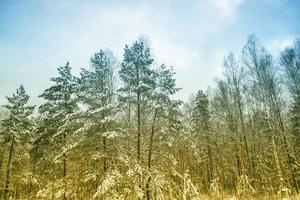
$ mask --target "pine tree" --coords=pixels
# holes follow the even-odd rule
[[[6,137],[6,141],[10,143],[9,146],[8,155],[5,172],[4,193],[4,199],[7,199],[8,195],[10,191],[10,185],[12,165],[13,161],[14,161],[16,145],[22,142],[30,132],[32,130],[33,124],[30,117],[34,110],[34,106],[27,106],[30,97],[26,92],[22,84],[11,97],[6,97],[9,103],[3,106],[9,111],[9,117],[1,121],[3,129],[2,130],[1,135],[4,135]]]
[[[214,171],[213,156],[211,138],[210,134],[211,134],[210,116],[209,111],[209,102],[207,94],[206,94],[201,90],[199,90],[195,96],[194,102],[195,106],[192,117],[194,124],[194,130],[193,130],[195,134],[204,134],[206,142],[206,149],[208,158],[207,173],[207,183],[209,184],[214,178]]]
[[[137,134],[137,159],[139,163],[141,161],[141,157],[142,121],[142,106],[150,97],[151,92],[154,88],[155,83],[153,78],[154,72],[151,68],[151,64],[153,63],[153,59],[150,52],[150,49],[143,40],[136,41],[130,46],[125,45],[123,60],[120,72],[120,78],[123,82],[123,86],[120,90],[122,96],[120,100],[124,103],[132,104],[136,106]]]
[[[109,50],[101,50],[93,55],[90,60],[90,66],[81,70],[80,77],[73,77],[69,64],[58,68],[58,76],[51,78],[52,84],[41,96],[43,100],[36,117],[32,115],[34,107],[27,105],[29,98],[22,85],[12,97],[7,97],[8,102],[0,112],[0,195],[5,195],[3,199],[169,199],[227,199],[231,198],[254,199],[274,199],[278,194],[280,199],[298,198],[297,192],[300,182],[299,145],[300,139],[300,42],[296,41],[294,45],[281,52],[279,62],[262,46],[254,36],[250,36],[241,56],[236,58],[231,54],[224,59],[224,73],[216,87],[205,91],[199,90],[185,106],[173,96],[178,91],[173,69],[164,65],[156,66],[150,52],[147,42],[140,40],[125,48],[123,61],[119,74],[114,73],[118,63]],[[116,90],[118,78],[118,74],[122,81],[121,90]],[[282,82],[290,92],[285,92]],[[280,65],[281,71],[276,67]]]
[[[108,153],[108,141],[118,135],[116,124],[116,116],[118,109],[115,97],[116,80],[115,73],[116,61],[112,53],[108,50],[101,50],[95,54],[91,59],[91,66],[89,70],[85,69],[82,69],[79,81],[77,95],[78,101],[83,109],[79,116],[82,125],[76,133],[82,132],[83,134],[87,134],[86,140],[89,142],[96,142],[96,147],[102,147],[102,150],[97,150],[94,156],[102,154],[102,166],[103,170],[100,171],[96,170],[97,182],[102,173],[105,176],[109,168]],[[101,140],[98,139],[100,135]]]
[[[152,94],[151,100],[153,109],[153,116],[151,124],[150,139],[148,154],[148,168],[151,173],[152,161],[155,131],[156,132],[163,126],[158,127],[157,121],[160,120],[165,122],[166,117],[167,119],[168,106],[172,105],[171,95],[173,95],[180,90],[176,86],[176,81],[174,78],[174,74],[173,68],[168,69],[165,65],[161,65],[155,73],[154,78],[155,84],[155,88]],[[148,200],[151,199],[151,192],[150,188],[151,174],[147,181],[146,188],[146,196]]]
[[[155,73],[154,79],[155,83],[155,87],[152,93],[151,99],[152,103],[153,111],[153,116],[151,126],[150,143],[149,147],[148,162],[148,167],[151,168],[151,158],[153,142],[154,134],[156,128],[157,120],[160,119],[166,119],[169,110],[168,109],[169,106],[172,105],[171,95],[173,95],[181,89],[177,88],[176,87],[176,81],[173,77],[174,75],[173,68],[168,69],[165,65],[161,65],[159,69]]]
[[[59,76],[54,78],[50,79],[54,84],[49,88],[44,91],[40,96],[46,100],[46,103],[45,103],[39,107],[39,112],[41,116],[42,124],[45,127],[44,134],[47,134],[49,138],[53,145],[52,150],[55,154],[54,162],[62,162],[62,168],[61,179],[63,183],[60,192],[64,200],[68,199],[67,198],[67,155],[77,144],[68,144],[69,137],[75,127],[70,126],[72,116],[77,109],[77,104],[74,95],[76,83],[76,79],[71,73],[71,68],[68,62],[66,65],[58,68]],[[57,150],[61,150],[58,153]]]

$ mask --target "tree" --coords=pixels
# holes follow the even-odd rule
[[[283,68],[284,72],[285,83],[287,86],[289,90],[293,100],[291,110],[291,121],[292,125],[291,130],[294,137],[294,147],[296,155],[296,157],[300,158],[300,122],[299,124],[300,116],[300,40],[298,40],[294,43],[294,47],[290,47],[285,49],[281,54],[280,59],[280,63]],[[295,179],[295,184],[296,190],[298,193],[299,187],[300,182],[299,184]],[[291,162],[294,162],[291,164],[295,165],[295,158],[291,158]]]
[[[283,68],[285,77],[285,83],[287,86],[293,99],[292,114],[293,118],[292,123],[293,121],[293,129],[292,131],[295,138],[295,143],[297,151],[299,151],[300,150],[298,144],[299,146],[300,140],[299,127],[297,124],[297,116],[299,111],[300,95],[300,42],[299,40],[295,42],[294,47],[290,47],[285,49],[281,54],[280,59],[280,63]]]
[[[76,92],[78,104],[80,104],[81,110],[75,119],[80,122],[81,125],[76,132],[81,133],[85,136],[84,140],[91,144],[93,144],[97,147],[85,153],[89,154],[96,158],[96,165],[95,170],[87,169],[87,174],[98,177],[95,180],[97,185],[101,178],[106,177],[109,167],[109,149],[108,141],[118,136],[116,116],[118,111],[118,106],[116,100],[116,82],[115,69],[117,65],[116,60],[111,51],[107,50],[100,50],[91,57],[90,62],[91,64],[90,69],[82,69],[78,83],[78,87]],[[97,162],[100,158],[102,161],[102,170],[98,170]],[[99,141],[99,135],[101,138]]]
[[[3,170],[2,170],[4,166],[5,154],[5,148],[1,148],[0,151],[0,178],[2,179],[4,177]],[[2,120],[7,118],[9,115],[5,109],[3,108],[1,108],[0,111],[0,121],[2,121]],[[5,135],[4,134],[0,134],[0,145],[4,147],[6,143],[5,139]],[[0,133],[2,133],[3,127],[1,122],[0,125]],[[1,193],[0,195],[1,197]],[[1,184],[2,186],[2,183]]]
[[[55,152],[60,149],[60,151],[55,155],[54,162],[62,162],[62,173],[61,175],[63,184],[61,191],[62,196],[64,200],[68,199],[67,198],[66,189],[67,191],[67,155],[77,144],[68,144],[68,137],[71,136],[72,131],[75,127],[70,126],[71,121],[70,118],[78,108],[74,96],[76,81],[75,77],[71,73],[71,68],[67,62],[66,66],[58,67],[59,76],[54,78],[50,79],[54,84],[49,88],[44,91],[40,96],[46,100],[46,103],[45,103],[39,107],[39,112],[42,117],[42,124],[45,128],[44,132],[49,136],[49,138],[53,145],[52,150]]]
[[[222,121],[218,123],[225,123],[225,130],[227,129],[229,133],[228,133],[227,137],[233,142],[233,146],[234,148],[230,151],[233,151],[235,156],[234,155],[235,160],[236,170],[238,172],[234,172],[234,177],[232,181],[232,185],[234,186],[234,190],[236,189],[236,185],[238,177],[242,175],[243,170],[242,172],[241,154],[240,145],[239,146],[240,141],[237,132],[237,126],[238,118],[236,113],[234,109],[235,107],[233,95],[230,93],[232,92],[229,87],[227,83],[222,80],[218,82],[218,87],[217,92],[214,98],[215,104],[217,107],[218,111],[217,111],[220,116],[220,121]],[[222,131],[226,132],[223,129]]]
[[[155,87],[153,92],[151,98],[153,114],[151,125],[150,141],[148,153],[148,168],[151,173],[152,161],[153,150],[155,133],[159,127],[157,127],[157,122],[159,119],[162,120],[167,118],[168,106],[170,106],[172,103],[170,96],[174,94],[179,91],[179,88],[176,88],[176,81],[173,77],[175,73],[174,74],[173,68],[168,69],[165,65],[161,65],[159,69],[155,72],[154,79],[155,83]],[[151,192],[150,188],[151,174],[147,181],[146,188],[146,195],[148,200],[151,199]]]
[[[153,62],[153,59],[150,52],[150,49],[143,40],[133,42],[132,46],[125,46],[123,60],[120,72],[120,78],[123,82],[123,87],[119,90],[126,96],[120,99],[122,101],[136,106],[137,132],[137,159],[139,163],[141,160],[141,134],[142,130],[141,123],[142,125],[141,112],[142,108],[141,107],[149,98],[152,90],[153,90],[155,83],[153,79],[154,71],[150,67]]]
[[[23,141],[32,129],[33,124],[30,117],[34,110],[34,106],[27,106],[30,97],[26,92],[22,84],[11,97],[6,97],[9,103],[3,106],[9,111],[9,117],[1,121],[3,128],[1,134],[5,135],[6,139],[5,140],[10,143],[9,146],[8,155],[5,172],[4,193],[4,199],[7,199],[10,189],[11,172],[13,160],[14,160],[15,153],[14,155],[15,146],[19,143]]]
[[[209,108],[209,102],[207,94],[206,94],[201,90],[200,90],[196,93],[194,101],[195,107],[196,108],[194,108],[192,117],[194,124],[193,132],[196,134],[200,134],[203,133],[205,137],[206,143],[206,149],[208,158],[207,173],[207,183],[210,183],[214,178],[214,170],[213,157],[211,137],[210,135],[211,133],[210,119]]]
[[[277,74],[275,70],[273,58],[267,51],[264,47],[261,47],[256,37],[253,35],[249,37],[249,38],[243,50],[244,63],[248,68],[250,73],[249,74],[253,84],[257,88],[257,92],[262,94],[261,98],[264,108],[268,110],[268,116],[270,124],[270,129],[273,131],[272,140],[274,156],[275,161],[277,170],[278,178],[280,181],[280,185],[282,185],[282,179],[283,181],[281,170],[279,164],[279,158],[277,150],[277,146],[275,141],[276,132],[281,133],[286,154],[287,159],[287,163],[292,176],[292,180],[295,188],[297,188],[295,179],[295,175],[292,169],[291,162],[291,156],[286,135],[286,131],[283,122],[281,105],[282,103],[280,97],[280,87]]]
[[[115,122],[114,117],[117,111],[114,97],[115,93],[115,76],[114,72],[116,63],[115,59],[112,54],[109,50],[100,50],[99,52],[94,54],[94,55],[91,59],[91,70],[89,71],[82,68],[80,83],[79,100],[87,109],[84,116],[88,122],[86,124],[90,130],[96,131],[100,131],[102,136],[102,142],[103,150],[106,154],[107,142],[107,138],[106,134],[114,130],[113,126]],[[107,160],[107,156],[105,154],[103,161],[103,170],[105,174],[108,168]]]
[[[224,64],[226,81],[227,81],[230,92],[231,93],[233,97],[234,109],[235,109],[239,120],[239,124],[241,128],[241,132],[243,137],[246,153],[247,160],[248,170],[251,170],[251,165],[249,148],[248,141],[245,128],[244,112],[244,108],[242,96],[241,92],[243,87],[242,82],[243,78],[245,75],[244,68],[240,66],[238,62],[235,59],[233,54],[231,53],[229,56],[224,59]]]
[[[285,82],[294,100],[300,97],[300,46],[300,40],[295,41],[295,42],[293,47],[290,47],[286,48],[282,53],[281,51],[280,59],[280,63],[283,68],[285,76]]]
[[[39,96],[44,99],[39,112],[33,115],[34,106],[28,106],[29,98],[22,85],[12,97],[7,97],[8,102],[0,112],[0,165],[1,195],[5,193],[5,199],[109,199],[228,199],[233,196],[239,199],[274,199],[278,194],[280,199],[297,198],[300,176],[299,152],[300,130],[300,42],[296,41],[294,45],[285,49],[277,60],[261,45],[255,36],[250,36],[240,56],[235,57],[232,53],[225,57],[223,65],[224,73],[217,82],[215,87],[205,91],[200,90],[184,104],[173,95],[180,89],[176,87],[175,71],[164,65],[157,66],[151,54],[147,41],[142,39],[129,46],[125,46],[122,67],[118,69],[118,62],[110,50],[101,50],[92,55],[89,66],[81,69],[79,77],[74,76],[68,63],[64,66],[58,67],[58,75],[50,79],[52,84]],[[122,82],[119,90],[118,83],[119,77]]]

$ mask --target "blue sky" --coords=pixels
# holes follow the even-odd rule
[[[6,102],[5,96],[10,96],[21,83],[32,97],[31,104],[41,103],[37,96],[50,84],[49,78],[56,75],[56,68],[69,61],[76,75],[82,67],[88,66],[90,56],[101,48],[110,48],[121,61],[124,44],[130,44],[142,34],[149,37],[151,45],[157,64],[164,63],[175,68],[178,87],[183,88],[176,97],[187,100],[191,93],[214,84],[214,78],[222,75],[222,61],[224,56],[232,52],[239,54],[249,34],[255,33],[262,43],[275,55],[286,46],[291,45],[294,39],[300,36],[300,1],[294,0],[171,0],[132,1],[113,0],[109,1],[99,0],[80,1],[72,0],[0,0],[0,105]]]

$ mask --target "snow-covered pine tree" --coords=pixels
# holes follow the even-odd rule
[[[152,159],[155,133],[161,129],[164,125],[158,126],[158,121],[162,122],[162,121],[166,122],[168,109],[167,110],[168,106],[172,103],[171,96],[172,95],[179,91],[179,88],[176,88],[176,81],[174,78],[174,74],[173,68],[168,68],[164,65],[161,65],[158,70],[156,70],[154,78],[155,82],[155,88],[152,94],[151,101],[151,105],[153,112],[153,116],[151,124],[150,139],[148,154],[148,168],[150,172],[150,175],[147,181],[146,188],[146,196],[148,200],[151,199],[151,188],[150,190],[151,173]]]
[[[101,50],[93,55],[90,61],[91,65],[90,69],[82,69],[79,81],[77,94],[78,102],[82,110],[80,120],[83,125],[80,129],[77,130],[77,133],[81,132],[88,135],[87,140],[91,145],[91,141],[96,147],[96,152],[91,153],[97,161],[101,157],[103,170],[97,170],[98,168],[96,165],[96,170],[92,170],[88,175],[89,176],[95,175],[98,182],[100,177],[104,174],[104,177],[109,168],[108,153],[107,149],[109,139],[112,139],[116,137],[118,133],[116,123],[117,103],[115,98],[116,76],[115,77],[116,60],[111,51],[107,50]]]
[[[22,84],[11,97],[7,97],[8,103],[2,106],[9,111],[9,116],[1,121],[2,129],[0,134],[4,136],[5,140],[8,144],[8,157],[6,163],[4,182],[4,199],[7,199],[9,195],[10,189],[11,174],[13,168],[12,164],[14,160],[15,156],[15,149],[17,149],[18,144],[24,142],[24,138],[26,140],[28,135],[33,127],[32,119],[30,117],[34,110],[34,106],[27,106],[30,96],[26,92]]]
[[[151,106],[153,111],[153,116],[151,124],[151,128],[150,141],[148,159],[148,167],[151,168],[151,157],[153,144],[153,140],[154,134],[157,129],[161,128],[164,126],[159,127],[155,127],[158,125],[158,121],[159,119],[160,123],[166,122],[169,110],[168,108],[172,105],[173,101],[171,99],[171,95],[173,95],[181,89],[177,88],[176,87],[176,81],[174,78],[174,74],[173,68],[168,68],[164,65],[161,65],[158,70],[155,71],[154,82],[155,80],[155,87],[151,95]]]
[[[193,123],[194,125],[193,132],[197,134],[203,134],[205,138],[206,147],[206,151],[208,160],[207,165],[207,184],[211,184],[210,183],[214,178],[214,170],[213,155],[211,137],[210,113],[209,112],[209,100],[207,94],[206,94],[201,90],[199,90],[195,96],[194,102],[195,106],[192,116]]]
[[[67,155],[77,144],[75,141],[74,144],[70,138],[74,130],[75,126],[70,125],[72,122],[72,116],[78,108],[76,101],[74,97],[74,93],[76,89],[76,79],[71,72],[71,68],[67,62],[65,66],[58,67],[58,76],[50,79],[53,83],[53,85],[44,91],[40,96],[47,101],[39,107],[39,112],[41,116],[41,125],[45,127],[44,132],[48,137],[52,146],[49,152],[53,153],[55,163],[62,163],[61,170],[56,176],[61,177],[59,184],[60,185],[56,196],[61,196],[65,200],[67,199]]]
[[[3,167],[4,163],[5,155],[4,156],[5,152],[5,148],[0,148],[0,177],[2,181],[3,177],[3,170],[2,170],[4,166]],[[2,134],[0,134],[0,141],[0,145],[4,147],[6,143],[5,140],[5,136]],[[7,117],[5,113],[3,108],[0,108],[0,119],[1,121]],[[0,124],[0,133],[2,132],[2,127],[3,129],[1,122]],[[2,184],[1,181],[0,184]]]
[[[141,151],[142,127],[142,115],[143,105],[151,98],[151,93],[154,89],[155,84],[154,75],[154,71],[151,66],[154,61],[150,52],[150,49],[144,40],[140,40],[135,42],[130,46],[126,45],[124,51],[123,60],[120,72],[119,71],[120,78],[123,82],[123,87],[119,90],[121,93],[120,100],[123,104],[127,104],[134,105],[136,110],[137,130],[137,159],[139,163],[141,160]]]

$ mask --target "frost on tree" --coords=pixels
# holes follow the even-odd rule
[[[11,192],[10,183],[11,185],[11,176],[17,174],[11,174],[18,172],[13,168],[12,164],[19,153],[20,156],[20,146],[25,147],[26,143],[28,140],[33,127],[33,123],[30,117],[32,114],[35,106],[27,106],[28,101],[29,97],[24,88],[22,84],[11,97],[7,97],[8,104],[2,106],[7,109],[9,113],[9,116],[1,121],[2,130],[0,132],[7,142],[9,147],[6,160],[6,167],[4,170],[5,175],[4,178],[5,179],[4,186],[4,199],[8,198]]]

